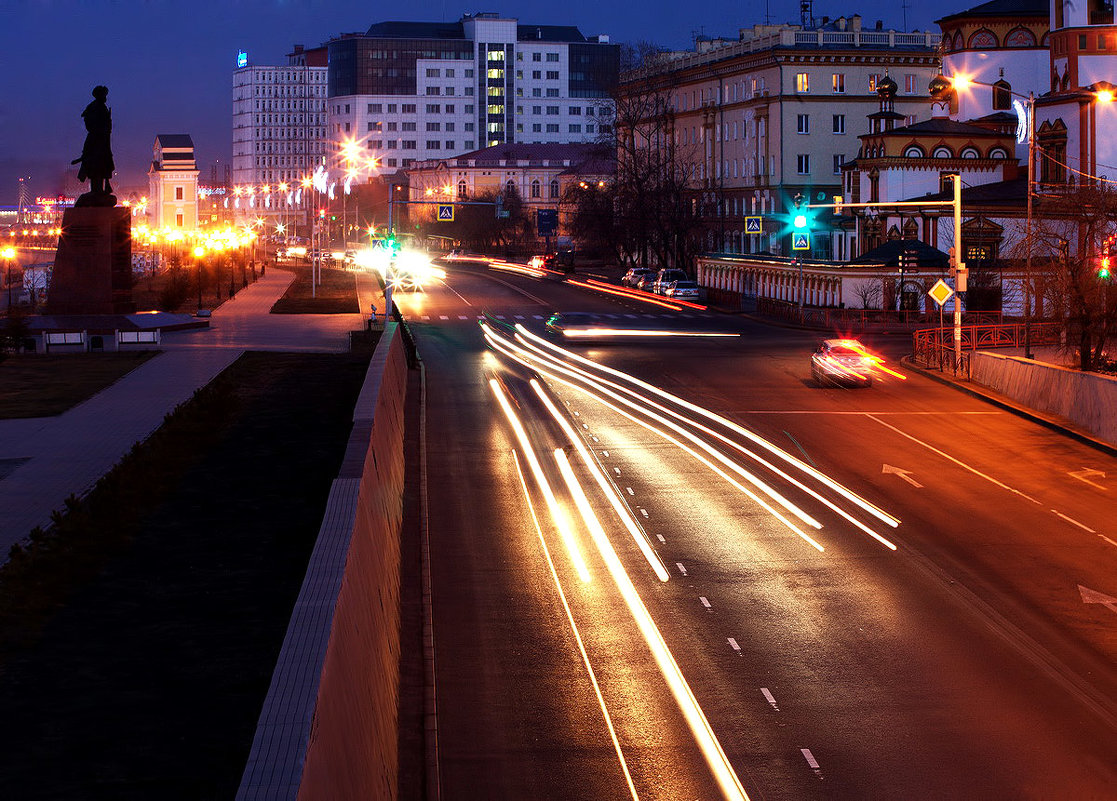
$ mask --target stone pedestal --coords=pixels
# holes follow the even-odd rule
[[[131,213],[127,207],[75,207],[65,211],[47,301],[47,313],[54,315],[91,314],[129,314],[135,310],[132,298],[131,239]]]

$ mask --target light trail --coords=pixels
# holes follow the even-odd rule
[[[512,453],[517,473],[529,511],[537,532],[545,558],[573,633],[600,707],[613,745],[633,801],[640,801],[610,715],[579,630],[574,618],[540,525],[516,452],[513,448]]]
[[[681,312],[682,306],[675,302],[662,301],[653,296],[636,295],[609,285],[597,285],[576,279],[567,279],[566,283],[576,286],[630,299],[637,300]]]
[[[638,400],[637,404],[625,402],[631,408],[636,408],[647,414],[645,407],[652,407],[687,424],[751,458],[812,497],[859,529],[891,550],[897,550],[897,546],[828,498],[811,488],[752,450],[716,431],[613,381],[595,376],[585,379],[599,389],[595,382],[600,381]],[[723,463],[729,465],[742,474],[747,475],[744,470],[730,460],[723,459]],[[533,347],[522,338],[517,337],[522,343],[536,353],[543,353],[537,348]],[[709,452],[716,453],[712,448],[704,446]],[[573,371],[589,376],[584,371]],[[691,437],[692,441],[699,442],[697,438]],[[611,397],[616,397],[613,393],[609,393]],[[572,370],[567,364],[563,366]],[[577,387],[583,391],[585,387]],[[822,525],[815,525],[816,529]]]
[[[655,296],[651,293],[639,289],[628,287],[619,287],[597,279],[587,278],[587,282],[596,286],[618,289],[629,294],[633,297],[639,299],[645,299],[650,295]],[[707,306],[671,297],[670,302],[682,306],[704,311],[707,310]]]
[[[567,358],[617,377],[706,418],[753,442],[818,481],[891,527],[899,526],[899,520],[810,465],[797,458],[755,433],[717,414],[621,371],[598,363],[561,348],[534,334],[518,323],[515,328],[526,338]]]
[[[724,338],[739,337],[739,334],[722,332],[678,331],[656,329],[630,329],[601,327],[601,328],[562,329],[563,337],[572,338],[601,337],[660,337],[664,338],[677,337],[697,338],[701,337],[712,338]]]
[[[543,389],[539,382],[533,378],[529,383],[553,417],[563,430],[571,444],[577,451],[582,461],[606,497],[661,582],[669,581],[670,575],[658,555],[650,545],[645,534],[617,492],[615,486],[607,480],[600,467],[580,437]]]
[[[725,798],[748,801],[748,797],[701,708],[675,660],[606,535],[571,467],[563,449],[555,449],[554,456],[572,497],[619,591],[643,636],[718,785]]]
[[[492,378],[489,382],[492,391],[510,424],[532,471],[533,475],[543,494],[556,527],[581,580],[588,583],[591,579],[589,571],[575,539],[567,518],[557,501],[527,436],[526,431],[512,407],[504,390],[496,379]]]
[[[705,465],[772,515],[794,533],[820,552],[826,551],[823,546],[799,528],[779,511],[699,453],[666,432],[608,402],[602,397],[594,397],[598,402],[678,447]],[[677,431],[717,457],[806,523],[817,529],[822,527],[820,523],[767,485],[679,426],[667,423],[658,417],[660,422]],[[585,387],[564,378],[553,371],[574,372],[561,365],[552,365],[552,370],[540,364],[532,364],[532,356],[513,344],[501,341],[483,324],[487,338],[491,345],[512,358],[549,376],[554,380],[582,391],[587,391]],[[633,407],[638,405],[622,398],[617,398],[620,402]],[[603,389],[604,393],[616,398],[615,394]]]

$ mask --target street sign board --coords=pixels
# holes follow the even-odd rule
[[[792,250],[801,251],[810,250],[810,237],[809,233],[803,232],[796,232],[792,234]]]
[[[538,236],[543,237],[551,237],[557,235],[558,221],[558,213],[557,209],[537,209],[537,222]]]
[[[745,218],[745,233],[750,234],[758,234],[762,233],[762,224],[763,218],[759,216],[749,216]]]
[[[454,206],[451,204],[438,205],[438,212],[437,217],[438,221],[454,221]]]
[[[945,303],[955,293],[952,289],[940,279],[932,287],[927,293],[941,308]]]

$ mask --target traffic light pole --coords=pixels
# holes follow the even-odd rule
[[[954,309],[954,340],[955,372],[961,367],[961,300],[958,293],[966,291],[968,271],[962,259],[962,233],[961,174],[951,175],[953,187],[953,199],[938,201],[907,201],[817,204],[807,204],[805,208],[810,209],[830,208],[838,212],[845,208],[918,207],[952,207],[954,222],[954,259],[956,263],[951,265],[954,272],[955,282]],[[800,304],[802,304],[802,294],[800,290]]]

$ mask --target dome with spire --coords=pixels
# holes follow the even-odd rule
[[[886,74],[877,84],[877,94],[883,100],[890,100],[895,97],[898,91],[898,84]]]

